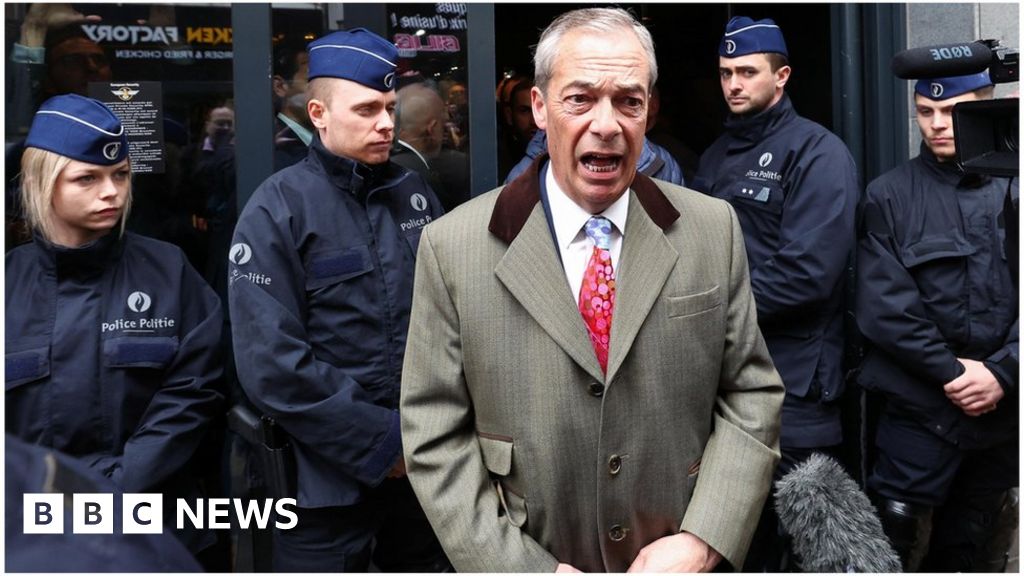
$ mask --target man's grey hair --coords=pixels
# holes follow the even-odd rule
[[[657,64],[653,40],[649,31],[628,12],[620,8],[587,8],[566,12],[554,20],[542,33],[534,55],[535,69],[535,84],[542,92],[546,92],[547,86],[553,74],[554,61],[558,51],[558,45],[564,35],[571,30],[583,29],[605,34],[609,42],[616,42],[615,33],[619,33],[624,29],[631,29],[636,35],[647,56],[650,72],[649,90],[653,87],[657,79]]]

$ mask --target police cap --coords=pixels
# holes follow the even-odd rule
[[[44,102],[36,113],[24,146],[42,149],[80,161],[98,165],[111,165],[119,163],[128,156],[128,146],[127,135],[118,117],[101,102],[75,94],[66,94],[53,97]]]
[[[755,53],[779,53],[788,58],[788,51],[781,30],[772,19],[764,19],[755,21],[745,16],[735,16],[728,22],[719,47],[719,55],[726,58],[734,58]]]
[[[989,86],[993,86],[988,71],[968,75],[928,79],[919,79],[915,85],[915,92],[929,99],[939,101],[951,98]]]
[[[398,52],[396,46],[374,33],[361,27],[347,31],[337,31],[315,40],[308,45],[309,62],[308,67],[308,76],[309,80],[319,77],[331,77],[349,80],[382,92],[393,90],[395,86],[395,72],[397,65]]]

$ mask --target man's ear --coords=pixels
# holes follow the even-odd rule
[[[307,103],[307,114],[314,127],[318,129],[325,129],[327,123],[324,117],[327,111],[326,104],[322,101],[315,98],[310,98]]]
[[[428,137],[433,135],[437,129],[437,125],[441,123],[435,118],[433,118],[426,123],[424,127],[424,135]]]
[[[288,84],[286,80],[277,74],[272,77],[272,88],[275,95],[279,98],[283,98],[287,94]]]
[[[544,96],[538,87],[534,86],[531,90],[531,104],[535,123],[539,129],[546,130],[547,126],[546,118],[548,110],[545,103]]]
[[[784,88],[790,77],[792,71],[790,66],[786,65],[778,69],[775,73],[775,83],[777,89],[784,89]]]

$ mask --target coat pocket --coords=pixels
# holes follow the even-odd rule
[[[178,351],[178,337],[148,336],[124,336],[107,339],[103,344],[104,365],[113,368],[139,368],[162,369],[167,367]]]
[[[512,438],[490,434],[478,433],[477,438],[481,450],[484,463],[489,472],[496,475],[503,476],[508,476],[511,470],[513,447],[514,446]]]
[[[47,344],[43,346],[35,347],[17,352],[8,352],[5,356],[5,392],[20,386],[48,377],[50,373],[50,346]]]
[[[522,528],[526,523],[528,514],[525,497],[509,487],[506,477],[511,473],[513,448],[514,444],[512,438],[490,434],[478,433],[477,439],[480,446],[485,466],[492,476],[492,482],[499,500],[500,508],[498,512],[499,517],[504,516],[513,527]]]
[[[668,316],[671,318],[679,318],[698,314],[715,309],[721,305],[720,293],[719,286],[716,285],[710,289],[699,293],[683,296],[667,296],[667,302]]]
[[[311,254],[307,257],[306,270],[306,290],[314,290],[359,276],[373,270],[373,265],[368,246],[360,245],[344,249],[320,251]]]

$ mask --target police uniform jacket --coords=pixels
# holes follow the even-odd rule
[[[81,494],[113,494],[113,509],[100,509],[104,519],[121,518],[124,510],[123,496],[115,484],[87,467],[82,461],[54,450],[25,442],[7,433],[5,440],[5,519],[8,529],[5,534],[5,570],[12,572],[73,572],[77,573],[134,572],[202,572],[202,568],[185,547],[168,533],[128,534],[115,528],[114,534],[87,534],[74,531],[73,522],[78,511],[66,504],[62,516],[53,511],[43,517],[43,521],[63,527],[63,532],[56,534],[25,534],[22,529],[25,520],[33,521],[33,508],[24,509],[21,503],[39,496]]]
[[[940,163],[924,144],[918,157],[875,179],[867,188],[858,254],[857,325],[873,345],[858,376],[862,386],[883,391],[931,430],[965,447],[983,446],[1014,436],[1017,430],[1018,336],[1018,294],[1007,262],[1003,208],[1009,184],[1008,179],[964,174],[951,162]],[[983,361],[1010,395],[996,410],[980,417],[969,417],[944,396],[943,385],[959,376],[964,370],[957,357]],[[1013,181],[1013,195],[1017,195],[1017,182]]]
[[[220,301],[174,245],[130,233],[113,232],[81,248],[56,247],[37,235],[33,242],[14,249],[6,257],[6,373],[6,430],[28,442],[51,447],[77,457],[118,484],[126,492],[166,491],[167,482],[195,488],[195,481],[186,479],[185,469],[215,415],[222,409],[220,336],[222,322]]]
[[[825,128],[798,115],[786,94],[776,105],[751,118],[730,117],[725,124],[726,132],[703,154],[693,188],[730,202],[735,207],[744,234],[758,319],[773,360],[785,384],[788,397],[833,403],[842,392],[842,312],[844,271],[855,244],[855,217],[859,191],[855,164],[842,141]],[[812,447],[837,443],[842,439],[838,418],[802,422],[789,420],[790,413],[784,410],[782,447]]]
[[[254,193],[239,218],[229,257],[229,297],[235,355],[240,383],[249,399],[263,412],[273,417],[293,439],[297,466],[297,498],[299,507],[342,506],[358,502],[367,488],[379,485],[398,459],[401,449],[398,407],[401,372],[410,312],[415,255],[422,227],[443,213],[440,203],[419,175],[391,163],[373,168],[330,153],[315,136],[306,159],[269,177]]]

